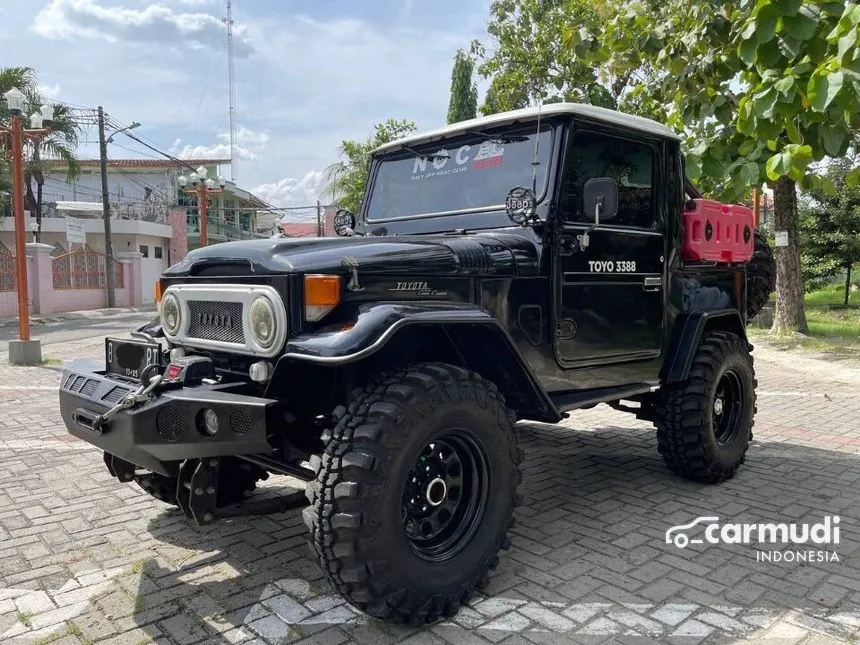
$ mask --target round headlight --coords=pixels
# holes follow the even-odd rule
[[[263,348],[270,348],[274,342],[277,330],[277,324],[274,309],[268,298],[260,297],[252,302],[249,311],[249,320],[250,326],[254,339],[259,346]]]
[[[161,305],[161,323],[165,331],[169,335],[175,335],[179,332],[181,323],[181,310],[178,298],[172,294],[168,294],[164,296]]]

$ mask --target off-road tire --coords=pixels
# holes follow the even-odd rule
[[[755,317],[767,302],[775,287],[776,273],[776,267],[773,252],[762,233],[756,228],[754,235],[754,256],[746,265],[746,290],[747,322]]]
[[[756,382],[750,344],[736,334],[723,331],[707,332],[696,351],[688,378],[684,382],[664,386],[658,394],[655,407],[655,424],[657,428],[658,449],[666,464],[672,471],[689,479],[709,483],[717,483],[732,478],[744,460],[752,435],[756,398],[755,390]],[[724,437],[725,441],[718,440],[715,418],[716,401],[720,385],[727,382],[723,379],[736,380],[740,387],[737,403],[740,414],[735,434]]]
[[[517,499],[522,451],[518,446],[515,419],[495,386],[475,373],[444,363],[425,363],[387,373],[354,392],[347,407],[339,406],[333,413],[333,428],[323,432],[324,453],[310,459],[317,476],[305,488],[311,504],[304,512],[311,550],[329,583],[351,603],[372,616],[420,626],[455,614],[475,589],[487,585],[489,572],[499,564],[498,550],[511,546],[506,531],[514,525],[513,512]],[[466,432],[484,452],[489,473],[489,500],[472,533],[447,560],[431,563],[418,554],[407,536],[407,483],[412,481],[415,459],[421,459],[422,447],[443,441],[446,432]]]
[[[255,489],[257,482],[268,478],[268,473],[255,465],[232,458],[222,458],[219,470],[219,478],[217,502],[217,507],[225,506],[239,502],[249,493]],[[137,485],[151,496],[163,502],[177,506],[177,477],[169,477],[156,473],[149,472],[144,474],[135,474],[134,480]]]

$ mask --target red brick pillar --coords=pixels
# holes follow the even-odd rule
[[[175,264],[182,260],[188,253],[188,242],[186,212],[185,208],[172,208],[168,210],[168,222],[172,228],[172,235],[169,250],[169,264]]]

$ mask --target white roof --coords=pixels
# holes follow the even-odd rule
[[[535,120],[539,113],[544,117],[567,114],[636,130],[648,134],[675,139],[681,138],[666,126],[654,120],[596,106],[573,103],[553,103],[537,107],[532,107],[490,115],[456,123],[427,132],[412,134],[385,144],[377,148],[375,152],[394,150],[402,145],[429,142],[455,136],[469,130],[483,129],[488,127]]]
[[[56,209],[61,211],[80,212],[103,212],[103,204],[100,202],[65,201],[64,201],[56,201]]]

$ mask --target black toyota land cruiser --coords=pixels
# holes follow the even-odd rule
[[[517,420],[560,421],[571,411],[604,403],[655,422],[660,453],[670,470],[694,480],[716,483],[732,477],[743,462],[752,434],[756,382],[744,325],[773,289],[773,258],[744,209],[705,201],[684,178],[680,140],[657,122],[589,106],[557,104],[481,118],[392,142],[375,151],[361,212],[336,214],[337,238],[239,241],[197,249],[165,273],[159,283],[160,320],[133,333],[131,340],[107,339],[105,363],[78,360],[66,368],[59,392],[63,419],[70,433],[102,449],[110,472],[207,524],[272,472],[307,480],[305,518],[313,552],[327,578],[350,602],[372,615],[423,624],[454,613],[499,562],[498,550],[508,548],[523,454],[517,442]]]

